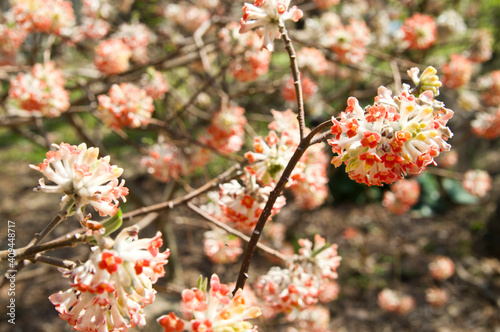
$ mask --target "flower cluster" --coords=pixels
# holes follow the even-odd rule
[[[453,261],[449,257],[443,256],[437,256],[428,266],[430,274],[435,280],[442,281],[447,279],[451,277],[454,273],[455,269]]]
[[[307,76],[303,76],[301,79],[302,90],[304,102],[308,100],[318,91],[318,85]],[[282,89],[282,95],[285,100],[291,102],[296,102],[297,98],[294,81],[293,77],[285,78],[284,83]]]
[[[285,332],[330,332],[329,326],[330,320],[330,313],[328,309],[322,306],[315,305],[317,306],[312,306],[305,309],[300,312],[294,322],[293,326],[289,327]]]
[[[147,95],[153,98],[154,100],[159,99],[163,99],[169,87],[167,82],[164,76],[160,71],[156,71],[153,67],[149,67],[146,72],[142,76],[140,80],[140,86],[145,90]]]
[[[30,165],[30,167],[40,172],[56,185],[46,185],[43,178],[39,180],[39,183],[35,190],[50,193],[61,193],[65,195],[61,204],[73,199],[75,203],[76,213],[80,221],[85,221],[84,210],[86,205],[90,204],[102,215],[114,215],[118,209],[118,198],[126,201],[125,197],[128,193],[128,189],[124,185],[125,181],[118,182],[118,177],[123,173],[123,169],[109,163],[111,157],[98,158],[99,149],[94,147],[89,148],[83,143],[78,146],[62,143],[58,145],[52,144],[58,150],[47,152],[46,157],[38,166]]]
[[[269,186],[261,187],[256,181],[255,176],[247,175],[244,179],[244,185],[235,180],[220,185],[220,198],[219,202],[223,216],[223,221],[231,224],[242,231],[251,232],[255,226],[266,203],[273,188]],[[270,218],[279,212],[286,202],[285,197],[280,195],[273,206]]]
[[[213,115],[211,123],[206,130],[208,133],[200,138],[201,142],[209,146],[214,148],[224,154],[228,154],[238,152],[244,144],[244,126],[246,125],[247,121],[244,115],[245,110],[237,106],[232,105],[224,107]]]
[[[25,40],[28,34],[28,32],[14,22],[12,18],[8,16],[6,24],[0,24],[0,53],[4,53],[5,55],[10,57],[14,56],[21,46]],[[5,59],[0,58],[0,62]]]
[[[31,68],[31,73],[23,74],[19,74],[16,78],[12,79],[9,91],[9,105],[11,109],[16,111],[23,110],[35,115],[39,115],[49,117],[56,117],[69,108],[69,92],[64,89],[65,80],[61,70],[56,69],[54,63],[50,62],[45,64],[36,64]]]
[[[218,228],[213,230],[205,232],[203,242],[204,252],[211,261],[217,264],[226,264],[235,262],[243,252],[241,239]]]
[[[153,99],[147,95],[146,91],[131,83],[121,83],[120,85],[114,84],[109,91],[109,95],[102,95],[98,96],[99,105],[98,111],[102,121],[112,128],[117,129],[121,129],[122,127],[137,128],[148,124],[154,110]]]
[[[468,170],[464,175],[462,182],[463,188],[469,192],[474,196],[483,197],[488,193],[491,188],[491,184],[492,180],[488,172],[480,170]]]
[[[484,29],[476,29],[472,34],[471,39],[473,42],[469,51],[469,59],[474,62],[481,63],[485,62],[491,59],[493,55],[493,51],[492,48],[494,39],[490,30]]]
[[[110,247],[93,247],[89,258],[84,264],[62,274],[70,279],[71,288],[63,292],[61,291],[50,296],[49,300],[54,304],[62,319],[66,320],[75,330],[103,332],[112,331],[125,331],[130,327],[146,325],[143,308],[154,301],[156,291],[151,287],[157,280],[165,274],[163,266],[168,263],[169,251],[160,252],[159,249],[162,245],[161,232],[151,239],[138,239],[138,229],[135,225],[121,231]]]
[[[265,274],[261,276],[254,284],[256,295],[266,303],[270,310],[276,313],[286,313],[289,320],[296,319],[301,311],[313,306],[320,300],[324,302],[330,302],[338,296],[338,287],[335,282],[337,275],[336,271],[340,263],[341,258],[337,254],[337,246],[327,244],[323,238],[316,234],[314,244],[306,239],[299,239],[300,250],[298,255],[294,255],[287,263],[287,268],[273,267]]]
[[[458,88],[463,86],[469,82],[473,71],[473,63],[464,56],[457,54],[452,54],[450,62],[443,66],[443,84],[450,88]]]
[[[246,321],[261,316],[261,310],[256,306],[251,306],[244,295],[243,290],[239,289],[232,298],[229,287],[225,284],[221,284],[218,276],[215,273],[210,280],[210,291],[206,289],[206,282],[197,288],[187,289],[183,290],[181,303],[184,319],[179,318],[175,313],[171,312],[158,318],[158,323],[163,327],[165,332],[185,331],[194,332],[212,331],[215,332],[238,332],[243,331],[254,332],[258,331],[257,327]]]
[[[284,23],[287,19],[296,22],[303,16],[303,12],[295,6],[289,8],[290,0],[255,0],[253,4],[245,3],[242,9],[244,14],[240,22],[241,27],[239,32],[244,33],[254,28],[263,27],[263,42],[262,47],[272,52],[274,49],[274,41],[279,33],[279,25]]]
[[[164,11],[164,16],[176,24],[181,26],[189,32],[194,33],[203,23],[210,19],[210,12],[206,8],[202,8],[201,3],[197,5],[192,5],[185,2],[179,4],[169,3],[166,7]]]
[[[366,48],[371,39],[370,32],[364,21],[359,21],[352,18],[347,26],[340,24],[331,30],[330,29],[328,43],[330,44],[330,48],[337,54],[341,62],[353,64],[361,62],[365,57],[367,52]]]
[[[391,190],[384,193],[382,205],[386,208],[392,213],[400,215],[406,213],[411,207],[417,203],[420,195],[420,184],[415,180],[402,179],[391,186]]]
[[[12,11],[17,22],[24,30],[32,32],[41,32],[59,34],[65,34],[64,29],[72,27],[75,23],[75,17],[71,1],[57,0],[11,0],[12,7]]]
[[[405,174],[418,174],[428,166],[434,162],[433,158],[438,156],[441,152],[449,150],[451,146],[446,142],[453,135],[446,124],[453,114],[451,110],[444,108],[443,103],[436,101],[431,90],[423,91],[418,97],[410,93],[408,85],[404,85],[399,94],[392,98],[391,91],[382,86],[378,90],[378,95],[373,106],[368,106],[363,110],[360,106],[357,99],[353,97],[348,98],[348,106],[345,111],[340,114],[339,120],[332,118],[333,125],[331,131],[335,137],[328,141],[336,155],[331,162],[337,167],[344,163],[351,179],[369,185],[381,185],[385,183],[392,183],[404,177]]]
[[[474,120],[471,121],[472,132],[477,136],[486,138],[491,140],[496,138],[500,136],[500,106],[496,108],[490,108],[485,112],[480,112],[476,113]]]
[[[435,42],[437,35],[437,26],[434,20],[434,18],[428,15],[416,13],[414,15],[406,19],[403,26],[401,28],[404,34],[404,39],[408,44],[408,49],[413,49],[422,50],[427,49]]]
[[[325,57],[321,51],[316,48],[312,48],[304,47],[297,52],[297,60],[299,68],[303,71],[307,71],[314,75],[319,76],[323,75],[327,72],[329,65]]]
[[[112,35],[112,39],[116,40],[120,40],[128,47],[131,52],[131,59],[136,62],[142,64],[147,63],[148,59],[147,51],[147,47],[150,41],[151,32],[147,26],[143,24],[139,23],[133,23],[131,24],[122,24],[116,33]]]
[[[386,311],[391,312],[395,312],[399,314],[405,314],[411,312],[415,307],[415,300],[410,296],[406,295],[401,292],[385,288],[378,295],[378,303],[381,308]]]
[[[129,66],[129,60],[132,55],[130,48],[120,39],[108,39],[100,42],[96,48],[95,53],[94,64],[98,70],[106,74],[118,74],[123,72],[127,70]]]
[[[432,306],[438,308],[443,306],[447,303],[449,299],[449,295],[447,291],[444,289],[433,287],[434,288],[430,288],[426,289],[425,294],[425,298],[428,303]]]
[[[480,79],[480,83],[481,87],[484,91],[481,96],[484,103],[488,106],[500,106],[500,70],[495,70]]]

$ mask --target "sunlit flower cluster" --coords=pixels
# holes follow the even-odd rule
[[[294,320],[293,325],[287,328],[286,332],[329,332],[330,314],[329,310],[322,306],[316,305],[307,308],[299,312],[297,318]]]
[[[420,196],[420,187],[419,183],[415,180],[409,179],[402,179],[391,185],[391,190],[384,193],[382,205],[391,212],[398,215],[406,213],[411,207],[417,203]]]
[[[9,91],[9,105],[12,110],[23,110],[37,116],[56,117],[69,108],[69,92],[64,89],[65,80],[61,70],[55,68],[54,63],[49,62],[45,64],[36,64],[31,68],[31,73],[23,74],[19,74],[16,78],[12,79]]]
[[[385,288],[378,294],[378,303],[381,308],[386,311],[391,312],[395,312],[399,314],[407,314],[415,308],[415,301],[412,297],[405,294],[401,292]]]
[[[479,80],[481,89],[484,91],[481,96],[484,103],[489,106],[500,106],[500,70],[496,70],[483,77]]]
[[[126,201],[125,197],[128,193],[128,189],[124,185],[124,179],[119,183],[118,178],[123,173],[123,169],[109,164],[110,156],[98,158],[99,149],[94,147],[89,148],[83,143],[78,146],[62,143],[58,145],[52,144],[58,150],[47,152],[46,157],[38,166],[30,165],[30,167],[41,172],[48,179],[56,184],[46,185],[44,179],[40,179],[38,185],[34,190],[50,193],[61,193],[65,195],[61,204],[73,199],[75,203],[76,213],[80,221],[86,220],[84,213],[85,205],[90,204],[102,215],[114,215],[118,209],[118,198]]]
[[[273,267],[264,275],[260,276],[254,284],[256,295],[265,302],[269,309],[279,313],[285,313],[289,320],[296,319],[301,311],[314,305],[320,300],[324,302],[329,302],[337,298],[338,292],[338,287],[335,281],[337,277],[337,269],[342,258],[337,254],[337,246],[328,244],[322,236],[316,235],[313,243],[306,239],[299,239],[299,253],[290,258],[286,268]]]
[[[428,266],[431,277],[436,280],[441,281],[445,280],[449,278],[454,274],[455,268],[453,261],[449,257],[443,256],[437,256]]]
[[[491,184],[492,180],[490,175],[486,171],[480,170],[468,170],[464,175],[462,182],[462,187],[475,196],[484,197],[488,193],[491,188]]]
[[[437,26],[434,20],[434,18],[428,15],[416,13],[414,15],[406,19],[402,27],[401,28],[404,33],[404,39],[408,44],[408,49],[414,49],[421,50],[428,49],[435,42],[437,35]]]
[[[25,40],[28,34],[26,30],[23,29],[18,25],[14,22],[10,22],[8,21],[4,24],[0,24],[0,53],[4,53],[5,55],[12,56],[17,52]],[[0,61],[2,60],[0,57]]]
[[[244,126],[246,125],[247,121],[244,115],[245,110],[238,106],[231,105],[227,106],[224,106],[217,112],[213,115],[211,123],[206,130],[206,135],[202,135],[201,142],[214,148],[224,154],[228,154],[238,152],[244,144]]]
[[[118,7],[114,0],[83,0],[81,10],[81,23],[78,27],[76,32],[72,37],[75,42],[79,42],[85,39],[100,39],[107,35],[111,28],[111,25],[108,21],[115,17],[118,11]]]
[[[203,245],[205,254],[211,261],[217,264],[223,264],[232,263],[238,260],[238,259],[243,252],[241,239],[218,228],[213,230],[205,232],[204,235]]]
[[[446,124],[453,114],[451,110],[446,109],[442,103],[435,100],[433,92],[428,90],[417,96],[411,94],[408,85],[404,85],[399,94],[393,98],[391,91],[382,86],[378,90],[378,95],[373,106],[368,106],[363,110],[360,106],[357,99],[353,97],[348,98],[348,106],[345,111],[340,114],[339,120],[332,118],[333,125],[331,131],[335,138],[328,141],[336,155],[331,162],[337,167],[344,163],[350,178],[360,183],[371,185],[381,185],[385,183],[392,183],[402,178],[407,174],[418,174],[428,166],[434,162],[433,158],[438,156],[441,152],[450,150],[450,146],[446,141],[453,135]]]
[[[274,40],[279,34],[279,25],[284,23],[287,19],[296,22],[303,16],[303,12],[295,6],[289,8],[290,0],[255,0],[253,4],[245,3],[242,9],[243,13],[243,16],[240,22],[241,27],[240,32],[244,33],[254,28],[262,27],[263,42],[262,47],[272,52],[274,49]]]
[[[131,60],[138,63],[147,63],[148,60],[147,47],[150,41],[151,32],[147,26],[143,24],[139,23],[133,23],[131,24],[122,24],[116,33],[112,35],[112,38],[121,40],[131,51]]]
[[[219,203],[221,207],[223,215],[223,221],[232,225],[238,229],[247,232],[251,232],[255,226],[266,203],[272,190],[270,186],[261,187],[256,181],[255,176],[247,175],[244,179],[244,185],[235,180],[220,185],[220,199]],[[279,196],[274,205],[271,213],[270,218],[278,213],[285,204],[286,201],[284,196]]]
[[[297,100],[297,96],[293,77],[285,78],[284,83],[282,89],[282,95],[285,100],[290,102],[294,102]],[[303,76],[301,79],[302,91],[304,101],[308,100],[318,91],[318,87],[316,83],[307,76]]]
[[[66,320],[75,330],[100,332],[115,331],[127,331],[130,327],[146,325],[146,321],[143,309],[145,305],[150,304],[154,301],[156,292],[151,285],[164,275],[164,265],[168,263],[169,251],[160,252],[159,249],[162,245],[161,232],[153,238],[145,239],[138,239],[138,229],[135,225],[121,231],[111,246],[99,247],[93,247],[89,258],[84,264],[62,274],[70,279],[71,288],[64,292],[61,291],[50,296],[49,300],[54,304],[62,319]]]
[[[163,327],[165,332],[187,331],[190,332],[257,332],[258,328],[246,320],[259,317],[262,311],[256,306],[251,305],[244,295],[243,290],[239,289],[232,297],[229,288],[226,284],[221,284],[218,276],[215,273],[210,280],[210,290],[207,290],[206,281],[195,288],[183,290],[181,303],[184,319],[179,318],[173,311],[158,318],[158,323]]]
[[[323,75],[327,72],[328,68],[328,63],[325,57],[321,51],[315,48],[304,47],[297,52],[297,60],[299,68],[303,71],[307,71],[314,75],[319,76]]]
[[[64,28],[72,27],[75,23],[75,17],[71,1],[57,0],[11,0],[12,12],[13,12],[15,19],[22,28],[23,29],[32,32],[41,32],[59,34],[65,34]]]
[[[434,288],[430,288],[426,289],[425,294],[425,298],[427,302],[428,303],[432,306],[438,308],[443,306],[448,303],[449,297],[449,296],[448,292],[444,289],[433,287]]]
[[[114,84],[107,95],[99,95],[98,98],[99,103],[98,112],[103,122],[112,128],[119,129],[124,127],[137,128],[148,124],[154,110],[153,99],[147,95],[145,90],[131,83],[121,83],[120,85]]]
[[[186,2],[176,4],[171,2],[165,7],[164,14],[165,17],[178,25],[182,26],[184,29],[191,33],[195,32],[203,23],[210,19],[210,13],[208,10],[197,5],[193,5]]]
[[[370,42],[371,39],[370,32],[365,22],[353,19],[351,19],[348,25],[345,26],[341,24],[331,30],[330,29],[328,42],[331,48],[338,56],[341,62],[348,63],[358,63],[365,58],[367,51],[366,47]]]
[[[132,55],[130,48],[120,39],[109,39],[100,42],[95,50],[94,64],[98,70],[106,74],[118,74],[126,71],[129,67],[129,61]]]
[[[493,51],[492,48],[494,40],[492,34],[489,30],[485,29],[478,29],[473,32],[470,40],[473,41],[471,46],[469,50],[469,59],[475,62],[482,63],[490,60],[493,55]]]
[[[456,37],[465,33],[467,29],[467,27],[462,16],[459,13],[452,9],[446,10],[437,17],[436,20],[438,35],[439,40],[447,40],[451,38]]]
[[[463,86],[469,82],[471,78],[473,71],[473,63],[464,56],[457,54],[452,54],[450,62],[445,64],[442,69],[444,75],[443,78],[443,84],[450,88],[458,88]]]
[[[471,122],[472,131],[475,135],[489,139],[494,139],[500,136],[500,106],[496,108],[490,108],[484,112],[477,112],[474,119]]]
[[[168,83],[165,78],[163,74],[159,71],[155,70],[153,67],[149,67],[146,72],[142,76],[140,80],[140,85],[146,92],[146,94],[154,99],[163,99],[165,95],[169,88]]]

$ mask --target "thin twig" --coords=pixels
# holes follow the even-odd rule
[[[62,260],[57,258],[46,256],[39,254],[38,253],[33,260],[35,262],[45,263],[46,264],[63,268],[70,270],[75,268],[77,264],[75,262],[68,260]]]

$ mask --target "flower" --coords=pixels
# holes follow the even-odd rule
[[[404,33],[404,38],[407,43],[408,41],[408,48],[411,49],[423,50],[428,48],[435,42],[437,35],[437,26],[435,22],[434,23],[434,18],[428,15],[416,13],[414,15],[406,19],[402,27],[401,28]]]
[[[369,43],[371,39],[370,32],[365,22],[351,19],[348,26],[339,25],[330,30],[329,35],[330,39],[328,41],[330,48],[338,55],[340,62],[352,64],[361,62],[365,58],[367,51],[366,47]]]
[[[218,228],[213,230],[205,232],[204,235],[203,245],[205,253],[211,261],[217,264],[226,264],[235,262],[243,252],[241,239],[233,235],[231,235]]]
[[[378,303],[381,308],[386,311],[391,312],[395,312],[401,314],[405,314],[413,310],[415,306],[415,302],[413,297],[404,294],[404,293],[386,288],[378,293]]]
[[[430,66],[424,70],[420,76],[418,76],[420,70],[416,67],[411,68],[408,72],[408,74],[416,86],[416,91],[417,89],[419,94],[429,90],[433,92],[434,97],[437,97],[439,94],[439,89],[442,85],[437,75],[437,71],[434,67]]]
[[[332,118],[333,125],[331,129],[334,138],[328,141],[336,155],[331,162],[337,167],[344,163],[350,178],[366,185],[376,185],[380,186],[384,183],[392,183],[402,178],[407,174],[418,174],[428,166],[434,162],[433,158],[452,147],[446,142],[453,135],[446,124],[453,114],[451,110],[445,109],[443,103],[434,100],[432,91],[425,91],[417,97],[409,92],[409,86],[405,84],[399,94],[393,98],[391,91],[382,86],[378,90],[378,95],[373,106],[368,106],[363,110],[355,97],[349,97],[347,110],[340,114],[339,120]]]
[[[463,188],[469,192],[474,196],[483,197],[488,193],[491,188],[491,184],[492,180],[488,172],[481,170],[468,170],[464,175],[462,183]]]
[[[488,108],[486,112],[476,112],[475,117],[471,122],[472,132],[477,136],[492,140],[500,136],[500,106],[496,108]]]
[[[486,105],[495,107],[496,106],[500,106],[500,70],[495,70],[484,76],[479,80],[482,90],[484,91],[481,96],[483,101]]]
[[[420,187],[419,183],[415,180],[410,180],[402,179],[395,183],[391,187],[391,191],[385,191],[383,198],[382,205],[386,208],[391,212],[398,215],[406,213],[411,207],[417,203],[420,195]]]
[[[304,47],[297,52],[297,60],[299,68],[308,70],[308,71],[317,76],[323,75],[327,72],[329,65],[325,57],[321,51],[316,48],[312,48]]]
[[[56,117],[69,108],[69,92],[64,89],[65,80],[62,71],[55,68],[53,61],[43,64],[36,63],[31,69],[31,73],[24,74],[20,74],[15,78],[11,80],[11,85],[9,91],[9,103],[10,109],[23,110],[35,115],[40,115],[48,117]]]
[[[442,70],[444,74],[443,81],[444,85],[450,88],[458,88],[463,86],[469,82],[473,71],[473,63],[464,56],[457,54],[452,54],[450,62],[444,65]]]
[[[141,63],[146,63],[148,59],[147,54],[147,47],[150,41],[151,32],[147,26],[143,24],[139,23],[133,23],[131,24],[121,24],[117,32],[112,35],[112,38],[121,40],[131,51],[131,59],[136,62]]]
[[[196,332],[210,331],[217,332],[238,332],[242,331],[253,332],[257,332],[257,326],[254,326],[246,320],[261,316],[261,310],[256,306],[250,305],[245,297],[242,289],[238,289],[232,298],[229,288],[226,284],[221,284],[218,275],[212,274],[210,281],[210,290],[206,290],[206,280],[203,287],[201,282],[199,288],[186,289],[182,291],[182,309],[185,320],[178,317],[172,312],[157,319],[158,323],[163,327],[165,332],[183,331]]]
[[[151,287],[165,272],[163,266],[168,263],[169,250],[160,253],[159,249],[162,245],[161,233],[159,231],[154,238],[146,239],[138,239],[138,226],[132,226],[121,231],[110,247],[93,247],[89,259],[83,264],[69,271],[63,272],[64,276],[70,279],[71,288],[64,292],[60,291],[50,296],[49,300],[54,304],[62,319],[66,320],[75,330],[84,331],[125,331],[129,328],[137,325],[142,326],[146,324],[143,307],[154,302],[156,291]]]
[[[117,74],[125,72],[129,66],[129,60],[132,55],[130,48],[120,39],[109,39],[99,43],[95,50],[94,64],[98,70],[106,74]]]
[[[492,34],[489,30],[485,29],[476,29],[472,34],[470,40],[473,41],[472,45],[470,46],[469,55],[470,60],[478,63],[482,63],[490,60],[493,55],[493,51],[492,48],[494,40]]]
[[[279,25],[283,24],[287,19],[296,22],[303,16],[303,12],[295,6],[294,6],[289,9],[290,0],[255,0],[253,4],[245,3],[242,9],[244,15],[240,22],[240,33],[244,33],[256,27],[263,27],[263,33],[264,38],[262,47],[272,52],[274,49],[274,41],[279,32]]]
[[[63,205],[71,199],[75,200],[76,213],[80,221],[86,220],[83,214],[86,205],[91,204],[101,216],[113,215],[117,212],[120,198],[125,202],[125,197],[128,193],[128,188],[124,187],[125,180],[118,182],[118,177],[123,173],[123,169],[109,164],[110,160],[109,156],[98,159],[99,149],[94,147],[87,148],[85,142],[77,146],[62,143],[53,145],[57,150],[47,152],[46,157],[38,166],[30,165],[30,167],[40,172],[56,185],[46,185],[42,177],[34,190],[51,193],[63,193],[64,195],[61,205]]]
[[[238,152],[244,144],[244,126],[246,125],[247,121],[244,115],[245,110],[237,106],[232,105],[228,106],[223,106],[218,112],[214,113],[210,124],[207,129],[207,134],[200,139],[202,143],[212,147],[224,154],[228,154]]]
[[[141,87],[145,90],[147,95],[151,97],[155,100],[164,98],[165,94],[168,90],[168,83],[163,75],[160,71],[156,71],[153,67],[149,67],[146,72],[141,76],[140,83]]]
[[[454,264],[452,260],[448,257],[444,256],[438,256],[428,265],[429,271],[432,277],[436,280],[442,281],[447,279],[451,277],[454,273]]]
[[[237,228],[245,232],[251,232],[257,223],[259,218],[273,188],[269,186],[262,187],[257,184],[255,176],[249,175],[244,176],[244,185],[235,180],[220,185],[220,198],[219,202],[223,216],[222,222],[231,223]],[[277,199],[273,207],[269,218],[277,214],[286,203],[285,197],[281,194]]]
[[[147,95],[145,90],[131,83],[122,83],[119,85],[113,84],[108,95],[99,95],[98,98],[99,103],[98,112],[104,123],[114,129],[120,129],[123,127],[136,128],[147,125],[154,111],[153,98]]]
[[[436,288],[438,287],[432,287],[434,288],[430,288],[426,289],[425,294],[426,301],[432,306],[435,307],[441,307],[445,305],[448,302],[449,298],[448,292],[444,289]]]
[[[285,100],[291,102],[296,102],[297,98],[294,81],[293,77],[285,78],[284,83],[282,87],[282,95]],[[301,80],[303,99],[306,101],[310,99],[318,90],[317,84],[307,76],[303,76]]]
[[[13,14],[18,24],[28,31],[34,31],[58,34],[59,35],[64,34],[64,30],[71,27],[75,24],[75,17],[71,1],[55,0],[11,0]]]

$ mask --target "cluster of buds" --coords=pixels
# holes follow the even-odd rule
[[[411,207],[417,203],[420,195],[420,187],[419,183],[415,180],[402,179],[391,186],[391,190],[384,193],[382,205],[391,212],[395,214],[400,215],[406,213]]]
[[[129,68],[129,61],[132,55],[130,48],[120,39],[109,39],[100,42],[95,50],[94,66],[103,73],[112,75],[124,72]]]
[[[468,170],[464,175],[462,182],[462,187],[474,196],[483,197],[488,193],[491,188],[491,184],[492,180],[490,175],[486,171],[478,170]]]
[[[414,15],[406,19],[402,27],[401,28],[404,34],[404,40],[407,44],[409,49],[413,49],[420,50],[428,49],[436,41],[437,33],[437,26],[434,20],[434,18],[428,15],[416,13]]]
[[[98,158],[99,149],[94,147],[89,148],[83,143],[78,146],[62,143],[58,145],[52,144],[58,150],[47,152],[46,157],[38,166],[30,165],[30,167],[40,172],[56,185],[46,185],[43,178],[39,180],[39,184],[34,190],[50,193],[63,193],[64,195],[61,205],[73,200],[75,205],[77,216],[82,223],[88,219],[84,214],[84,210],[87,204],[91,205],[98,211],[101,216],[114,215],[118,209],[118,198],[126,201],[125,197],[128,193],[128,188],[124,187],[124,180],[119,183],[118,178],[123,173],[123,169],[109,163],[111,157]]]
[[[378,295],[378,303],[381,308],[386,311],[391,312],[395,312],[399,314],[407,314],[415,308],[415,302],[414,298],[405,294],[401,292],[385,288]]]
[[[239,257],[243,252],[241,239],[233,235],[227,233],[223,230],[218,228],[213,230],[205,232],[203,243],[204,251],[209,260],[217,264],[226,264],[236,262]]]
[[[443,84],[450,88],[457,88],[461,87],[465,85],[470,81],[473,70],[473,63],[463,55],[456,54],[452,54],[450,62],[444,65],[442,70],[444,75],[443,78]]]
[[[453,261],[449,257],[443,256],[438,256],[428,265],[429,271],[432,278],[436,280],[441,281],[445,280],[449,278],[454,274],[455,268]]]
[[[93,247],[90,257],[84,264],[62,274],[70,279],[71,288],[63,292],[61,291],[50,296],[49,300],[54,304],[62,319],[66,320],[75,330],[103,332],[110,331],[125,331],[130,327],[146,325],[143,308],[154,301],[156,292],[151,285],[164,275],[164,265],[168,263],[169,251],[160,252],[159,249],[162,245],[161,232],[153,238],[145,239],[138,239],[138,226],[132,226],[121,231],[112,244],[105,242],[100,246]]]
[[[256,80],[258,77],[267,73],[269,67],[271,55],[269,52],[261,50],[260,45],[260,38],[256,31],[250,31],[244,34],[240,34],[239,29],[239,24],[235,22],[231,22],[221,29],[218,34],[220,41],[220,45],[222,50],[230,59],[229,69],[231,73],[238,81],[245,82]]]
[[[411,93],[408,85],[404,84],[402,89],[398,95],[392,98],[392,92],[383,86],[378,89],[378,95],[373,106],[368,106],[363,110],[360,106],[357,99],[353,97],[348,98],[348,106],[345,111],[340,114],[339,120],[332,118],[333,125],[331,131],[335,137],[328,141],[336,155],[331,162],[337,167],[344,163],[351,179],[369,185],[381,185],[385,183],[392,183],[403,178],[405,174],[418,174],[428,166],[434,162],[433,158],[438,156],[441,152],[449,150],[451,146],[446,142],[453,135],[446,125],[448,120],[453,116],[453,112],[445,108],[443,103],[435,100],[433,91],[429,89],[416,96]],[[421,78],[419,84],[420,88],[426,87],[428,83]]]
[[[242,9],[244,14],[240,22],[240,33],[244,33],[254,28],[262,27],[263,42],[262,47],[272,52],[274,49],[274,41],[277,36],[279,36],[279,28],[287,19],[296,22],[303,16],[303,12],[295,6],[289,8],[290,0],[255,0],[253,4],[245,3]]]
[[[169,87],[167,82],[164,76],[161,72],[154,69],[154,67],[149,67],[146,71],[142,76],[140,80],[140,86],[145,90],[147,95],[151,97],[155,100],[159,99],[163,99]]]
[[[131,83],[121,83],[120,85],[114,84],[111,88],[108,95],[99,95],[98,98],[99,103],[98,110],[100,116],[103,122],[113,129],[120,129],[124,127],[133,128],[137,128],[148,124],[154,110],[153,99],[147,95],[145,90]]]
[[[244,178],[244,185],[235,180],[220,185],[220,198],[219,202],[222,212],[224,222],[232,224],[236,228],[245,232],[250,232],[254,229],[272,190],[272,187],[268,186],[261,187],[257,182],[255,176],[247,174]],[[285,197],[281,194],[277,199],[273,207],[269,218],[277,214],[286,203]]]
[[[74,26],[75,22],[75,17],[71,1],[57,0],[11,0],[12,9],[11,10],[17,23],[21,26],[23,30],[33,32],[39,32],[52,33],[60,35],[69,32],[64,30]]]
[[[342,63],[359,63],[365,58],[367,51],[366,47],[370,43],[371,39],[370,32],[364,21],[359,21],[351,18],[349,25],[345,26],[339,24],[329,32],[330,39],[328,41],[330,47],[337,55]]]
[[[65,80],[61,70],[56,69],[54,63],[49,62],[45,64],[36,64],[31,68],[31,73],[23,74],[19,74],[16,78],[12,79],[9,91],[9,105],[11,110],[22,111],[26,111],[33,115],[51,117],[56,117],[69,108],[69,92],[64,89]]]
[[[297,318],[301,311],[311,307],[319,301],[324,302],[329,302],[337,298],[338,292],[338,287],[335,282],[337,275],[336,271],[340,263],[341,258],[337,253],[337,246],[328,244],[322,236],[316,235],[314,243],[306,239],[299,239],[299,254],[289,259],[287,263],[287,268],[273,267],[256,281],[254,285],[256,295],[266,303],[270,310],[276,313],[285,313],[290,321]]]
[[[241,288],[232,297],[229,288],[226,284],[221,284],[218,276],[214,273],[210,280],[210,290],[207,290],[206,279],[202,284],[201,279],[197,288],[188,289],[182,290],[182,296],[181,309],[183,313],[184,319],[180,318],[173,312],[158,318],[158,323],[163,327],[165,332],[181,332],[183,331],[194,332],[212,331],[217,332],[237,332],[241,331],[258,332],[258,328],[246,320],[259,317],[262,311],[256,306],[250,305]]]
[[[142,158],[141,164],[148,169],[146,170],[161,182],[167,182],[172,179],[177,180],[181,177],[186,175],[205,164],[209,159],[210,157],[207,150],[201,149],[196,152],[198,153],[192,153],[172,143],[165,142],[161,140],[149,149],[149,155]],[[194,154],[197,158],[191,158]]]
[[[210,124],[207,129],[207,134],[200,138],[201,142],[211,147],[224,154],[228,154],[238,152],[244,144],[244,126],[246,125],[247,121],[244,115],[245,110],[243,108],[232,105],[230,106],[223,106],[218,112],[214,113]]]

